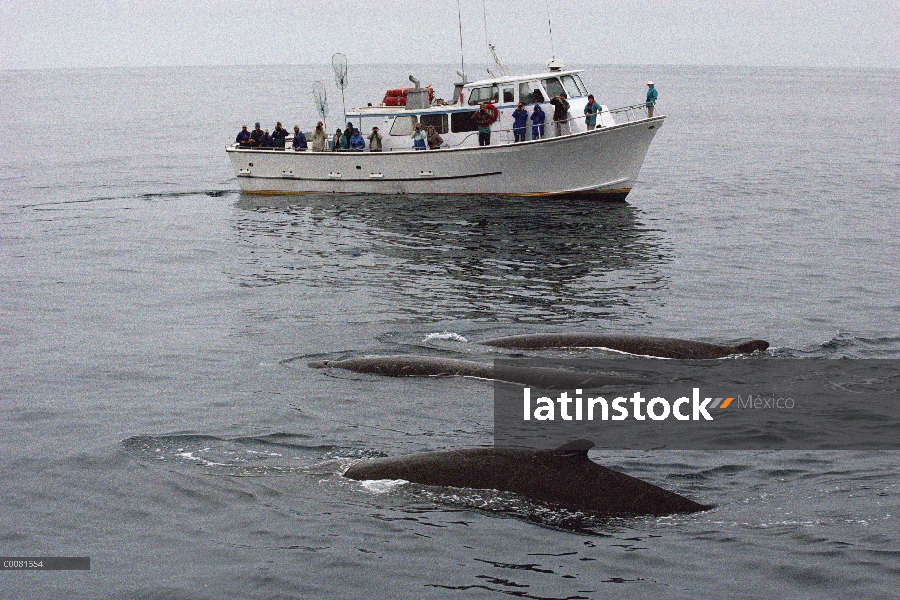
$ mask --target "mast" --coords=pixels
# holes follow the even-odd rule
[[[460,74],[464,83],[466,79],[465,72],[465,66],[463,44],[462,26],[461,11],[460,0],[457,0],[458,8],[458,15],[459,37],[460,43],[461,65],[461,70]]]

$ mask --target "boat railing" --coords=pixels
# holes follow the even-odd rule
[[[647,119],[647,108],[645,104],[638,104],[628,106],[604,110],[598,113],[596,129],[601,129]],[[580,114],[558,122],[548,118],[543,125],[543,135],[539,135],[541,139],[546,138],[560,137],[586,131],[585,116]],[[500,143],[515,143],[515,130],[511,128],[492,130],[492,143],[496,141]],[[538,138],[533,137],[533,126],[529,121],[523,129],[526,142]]]
[[[543,125],[543,133],[534,138],[534,127],[530,121],[524,126],[524,137],[525,141],[566,136],[571,134],[582,133],[586,130],[585,115],[578,115],[559,122],[554,121],[549,117]],[[596,128],[600,129],[648,119],[647,105],[642,103],[618,108],[602,110],[598,115]],[[512,127],[501,129],[492,129],[491,145],[515,143],[515,131]],[[446,141],[441,147],[446,148],[471,147],[473,140],[477,142],[478,132],[473,131],[466,134],[463,138],[455,140],[452,144]],[[287,148],[247,148],[235,143],[230,146],[235,149],[262,150],[286,150],[291,151],[292,136],[287,139]],[[385,149],[389,151],[407,151],[412,149],[411,145]],[[327,151],[332,151],[332,139],[327,141]]]
[[[648,117],[648,109],[646,104],[642,103],[603,111],[603,114],[609,114],[614,120],[616,125],[647,119]]]

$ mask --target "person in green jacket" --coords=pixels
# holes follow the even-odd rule
[[[652,118],[654,111],[654,106],[658,98],[658,92],[654,86],[654,81],[648,81],[647,83],[648,89],[646,99],[646,105],[648,112],[648,118]]]
[[[602,107],[595,100],[593,95],[589,94],[587,103],[584,108],[585,120],[588,132],[596,128],[598,114]]]

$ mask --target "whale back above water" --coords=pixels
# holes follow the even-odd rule
[[[415,355],[394,355],[392,356],[369,356],[340,360],[321,360],[308,363],[310,368],[338,368],[366,374],[395,377],[443,377],[456,376],[475,377],[485,379],[498,379],[508,382],[534,386],[544,389],[592,389],[615,385],[629,385],[647,383],[643,380],[615,375],[598,374],[562,369],[528,366],[522,367],[507,365],[497,371],[491,364],[465,360],[439,357]]]
[[[536,350],[558,348],[604,348],[639,355],[676,359],[714,359],[742,353],[750,353],[768,348],[769,344],[763,340],[755,340],[734,346],[721,345],[682,339],[661,337],[615,334],[569,333],[537,333],[509,336],[485,340],[480,343],[485,345],[509,349]]]
[[[589,459],[587,453],[593,443],[579,439],[554,450],[532,450],[481,448],[427,453],[362,461],[353,465],[344,473],[345,477],[356,480],[400,479],[423,485],[508,491],[541,503],[558,505],[571,510],[589,511],[604,516],[664,515],[697,512],[712,508],[649,483],[599,465]]]
[[[459,376],[469,376],[489,379],[493,377],[493,365],[471,361],[440,357],[409,355],[394,355],[392,356],[368,356],[339,360],[329,360],[313,361],[307,364],[312,368],[339,368],[356,372],[396,377]]]

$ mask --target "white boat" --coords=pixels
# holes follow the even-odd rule
[[[244,192],[266,194],[347,193],[460,195],[485,194],[524,196],[586,196],[622,201],[634,186],[650,143],[666,117],[659,115],[648,118],[644,104],[612,109],[603,104],[594,129],[588,130],[583,113],[588,94],[577,70],[564,70],[551,63],[547,72],[456,83],[452,102],[432,101],[433,91],[418,84],[401,92],[406,105],[395,106],[399,92],[391,89],[380,105],[353,109],[346,116],[366,139],[375,125],[383,135],[383,151],[293,151],[278,149],[242,148],[235,144],[226,148]],[[514,142],[512,114],[520,100],[531,115],[534,104],[540,104],[547,117],[542,136],[533,136],[530,119],[525,129],[525,141]],[[492,126],[491,144],[480,147],[472,117],[480,102],[493,102],[500,114]],[[414,151],[411,136],[416,122],[423,126],[433,125],[445,142],[438,150]],[[547,101],[565,90],[570,106],[568,119],[557,126],[552,120],[554,107]]]

